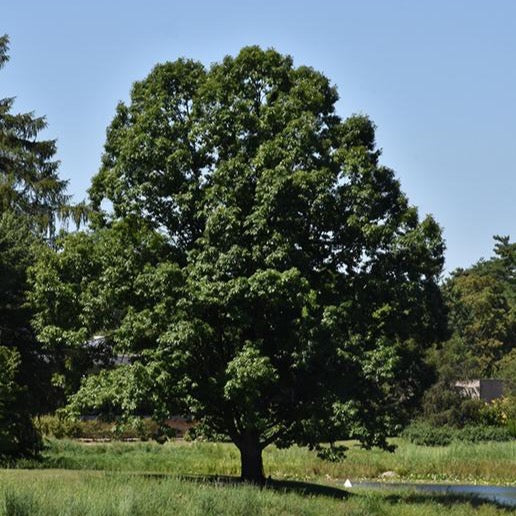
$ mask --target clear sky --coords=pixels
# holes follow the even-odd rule
[[[383,150],[382,163],[395,169],[411,202],[419,207],[421,214],[432,213],[443,227],[447,245],[447,270],[468,266],[479,258],[491,256],[493,234],[510,234],[513,241],[516,237],[516,0],[315,0],[206,1],[126,0],[1,0],[0,31],[11,37],[11,60],[0,73],[0,97],[17,96],[16,111],[32,110],[47,117],[49,127],[43,136],[57,138],[62,176],[70,180],[70,191],[78,201],[85,197],[91,176],[98,170],[106,128],[113,116],[117,101],[127,99],[132,82],[144,78],[156,63],[187,56],[209,64],[237,51],[244,45],[257,44],[293,55],[296,65],[307,64],[323,72],[337,85],[341,97],[337,111],[344,117],[357,112],[369,114],[378,126],[377,143]]]

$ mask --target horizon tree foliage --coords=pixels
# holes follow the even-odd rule
[[[515,401],[516,381],[516,243],[511,243],[509,237],[494,236],[494,256],[487,260],[482,259],[467,269],[459,268],[453,272],[443,285],[442,289],[449,316],[449,339],[432,347],[429,353],[429,363],[435,368],[437,376],[436,381],[426,392],[422,400],[422,419],[436,426],[444,424],[459,425],[468,420],[481,420],[472,409],[480,409],[480,414],[487,409],[481,401],[468,399],[455,386],[456,381],[483,378],[496,378],[505,380],[504,398],[508,407]]]
[[[91,231],[65,237],[32,269],[32,302],[37,314],[34,323],[40,338],[50,350],[71,342],[78,347],[96,335],[116,354],[127,354],[131,363],[88,377],[71,400],[70,411],[76,413],[92,410],[135,414],[147,403],[162,420],[172,413],[192,414],[203,431],[228,438],[240,449],[243,479],[263,482],[262,450],[269,444],[288,446],[295,443],[312,446],[345,438],[358,438],[364,446],[387,446],[385,435],[404,419],[422,392],[426,371],[422,351],[443,334],[444,320],[437,282],[442,269],[444,246],[439,226],[430,216],[420,221],[415,207],[410,205],[392,170],[380,164],[374,125],[366,116],[356,115],[343,121],[336,113],[337,91],[322,74],[272,50],[246,46],[236,57],[228,57],[208,68],[195,61],[181,59],[156,66],[145,80],[133,84],[129,105],[120,102],[108,131],[101,169],[93,179],[90,194],[93,210]]]
[[[501,377],[515,384],[516,379],[507,373],[511,368],[510,363],[514,361],[516,342],[516,243],[511,243],[508,237],[494,236],[494,256],[488,260],[480,260],[468,269],[456,269],[443,286],[443,295],[448,308],[451,337],[436,348],[431,354],[431,358],[437,366],[441,380],[452,382],[458,379]]]

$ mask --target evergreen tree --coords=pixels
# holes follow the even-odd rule
[[[28,218],[34,230],[48,237],[53,237],[56,229],[56,219],[70,198],[65,193],[67,182],[58,177],[58,162],[53,159],[56,152],[56,140],[39,140],[38,135],[46,126],[45,117],[37,117],[32,113],[12,113],[14,97],[0,98],[0,213],[10,211]],[[0,70],[8,60],[8,37],[5,35],[0,38]]]
[[[69,198],[65,192],[67,182],[58,177],[58,163],[54,158],[56,147],[55,140],[38,140],[38,135],[46,126],[45,117],[37,117],[32,113],[13,113],[14,97],[0,98],[0,376],[0,458],[8,458],[35,453],[39,447],[39,441],[31,421],[31,415],[52,407],[50,392],[51,359],[43,354],[31,326],[32,312],[27,303],[27,271],[34,263],[38,254],[46,247],[44,241],[52,242],[56,232],[56,224],[60,217],[83,213],[82,206],[75,207],[67,205]],[[0,39],[0,69],[8,60],[8,37],[4,35]]]

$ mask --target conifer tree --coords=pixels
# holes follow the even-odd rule
[[[59,178],[58,171],[59,162],[54,159],[56,148],[56,140],[39,140],[38,135],[47,125],[45,117],[36,117],[33,112],[23,113],[13,113],[14,97],[0,98],[0,213],[10,211],[29,218],[34,229],[45,236],[52,237],[56,229],[56,219],[70,199],[65,193],[67,181]],[[0,38],[0,70],[8,60],[9,40],[7,34]]]

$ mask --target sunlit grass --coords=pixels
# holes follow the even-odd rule
[[[271,446],[264,451],[264,462],[266,475],[277,479],[318,480],[326,481],[334,479],[377,479],[386,471],[393,471],[400,480],[452,481],[474,483],[516,484],[516,442],[463,444],[458,443],[445,447],[427,447],[415,445],[402,440],[393,440],[398,446],[395,452],[391,453],[377,449],[365,451],[353,443],[346,443],[349,447],[346,460],[334,463],[323,461],[305,448],[293,447],[284,451]],[[172,442],[161,445],[152,442],[132,443],[84,444],[64,440],[50,442],[42,463],[25,464],[34,467],[168,473],[176,475],[239,475],[240,467],[238,450],[230,443]]]
[[[331,515],[342,514],[358,516],[364,515],[388,515],[403,516],[407,515],[430,516],[446,514],[453,516],[509,514],[508,510],[470,499],[418,494],[408,491],[382,493],[370,492],[351,493],[347,497],[343,491],[331,488],[327,494],[318,494],[316,489],[292,490],[293,483],[263,489],[245,485],[187,481],[169,477],[147,477],[135,474],[106,472],[47,470],[0,470],[0,515],[5,516],[126,516],[193,515],[205,516],[216,515]]]

